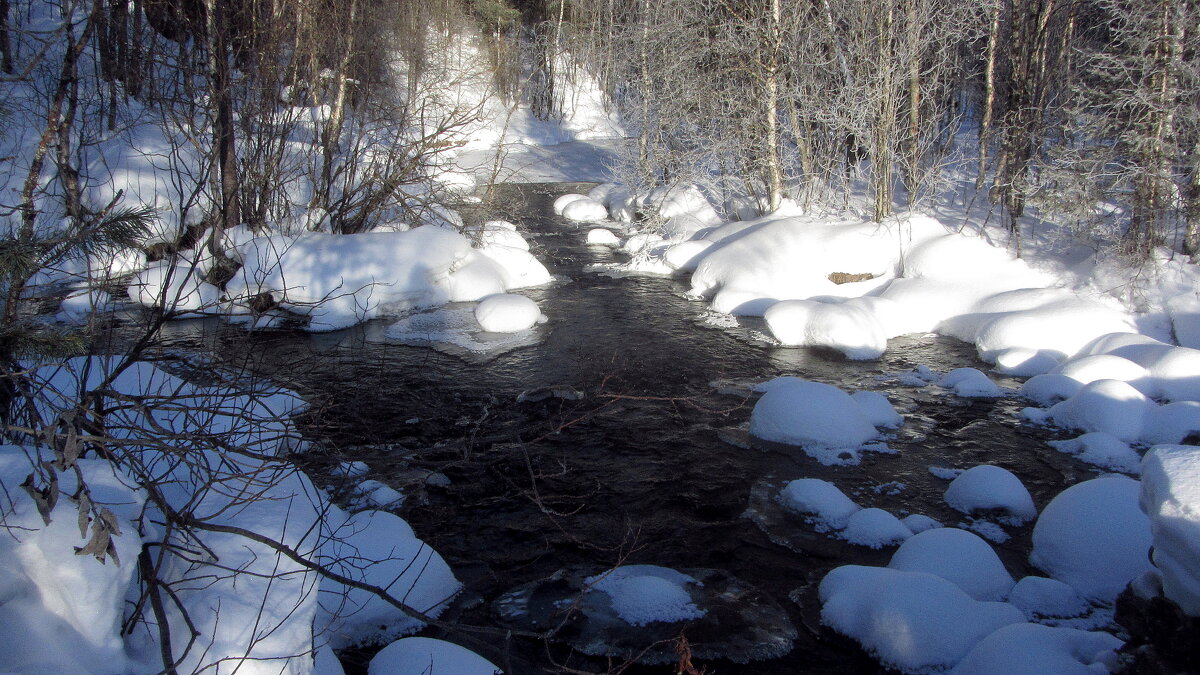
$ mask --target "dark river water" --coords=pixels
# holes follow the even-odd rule
[[[590,266],[620,261],[620,253],[583,244],[589,226],[566,223],[550,207],[556,195],[586,187],[567,185],[508,186],[506,211],[559,281],[550,286],[520,291],[537,301],[550,322],[537,328],[537,342],[489,357],[401,344],[385,335],[389,319],[326,335],[287,331],[251,334],[203,320],[171,324],[165,335],[168,344],[193,349],[199,342],[228,361],[243,361],[304,394],[314,408],[301,422],[318,449],[301,459],[319,484],[330,480],[328,470],[339,461],[365,460],[373,477],[404,491],[408,499],[398,512],[447,560],[468,590],[447,618],[477,625],[496,625],[491,603],[503,592],[567,568],[602,569],[634,563],[723,570],[758,588],[785,609],[799,633],[793,650],[781,658],[742,665],[723,659],[697,660],[710,673],[876,672],[879,668],[856,647],[820,627],[815,587],[827,570],[845,563],[886,564],[892,550],[875,551],[813,533],[801,520],[771,512],[748,518],[782,481],[809,476],[832,480],[863,506],[878,506],[898,514],[923,513],[951,525],[966,520],[941,500],[948,481],[932,476],[929,466],[965,468],[984,463],[998,464],[1022,476],[1040,510],[1063,487],[1095,473],[1045,445],[1048,432],[1018,424],[1019,398],[967,401],[935,387],[905,387],[896,376],[923,364],[941,372],[960,366],[984,367],[968,344],[929,335],[894,339],[882,359],[857,363],[825,350],[776,347],[754,337],[763,327],[752,320],[720,329],[709,321],[705,303],[686,298],[687,277],[606,276]],[[887,441],[896,454],[867,454],[858,466],[824,467],[796,448],[748,443],[745,428],[753,402],[745,388],[782,374],[887,393],[907,423]],[[517,672],[555,672],[555,663],[583,672],[602,672],[621,663],[580,656],[564,646],[514,640],[507,646]],[[996,547],[1016,579],[1028,572],[1029,528],[1009,528],[1012,539]],[[517,402],[519,394],[545,387],[570,387],[584,398]],[[359,672],[370,653],[345,655],[348,672]],[[670,673],[675,666],[637,666],[622,673]],[[424,482],[435,471],[436,486]]]

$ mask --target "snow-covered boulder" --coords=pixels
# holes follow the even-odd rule
[[[764,318],[774,337],[786,346],[818,346],[829,347],[840,351],[850,359],[861,360],[877,358],[883,354],[887,345],[887,334],[883,325],[868,308],[850,302],[840,303],[824,303],[805,300],[788,300],[774,304],[764,312]]]
[[[939,380],[939,386],[952,390],[956,395],[966,398],[991,398],[1000,397],[1003,393],[997,385],[988,378],[986,374],[974,368],[965,367],[955,369],[948,373]]]
[[[462,587],[439,554],[412,534],[412,530],[404,520],[385,511],[364,511],[352,515],[338,527],[320,552],[320,561],[335,572],[365,583],[387,589],[390,596],[410,607],[431,617],[437,617]],[[421,629],[422,622],[402,612],[387,601],[362,589],[350,588],[323,577],[319,594],[320,610],[317,620],[335,649],[362,644],[375,644]]]
[[[1153,559],[1161,574],[1164,594],[1176,603],[1190,616],[1200,616],[1200,448],[1190,446],[1162,445],[1154,448],[1145,456],[1142,468],[1141,507],[1149,517],[1153,544]]]
[[[928,672],[953,667],[982,639],[1001,627],[1026,621],[1021,611],[1006,603],[984,602],[973,599],[953,583],[933,574],[883,568],[849,565],[834,569],[822,581],[819,588],[822,622],[838,632],[855,640],[885,665],[907,673]]]
[[[1035,518],[1037,514],[1031,496],[1019,478],[1011,472],[1001,467],[990,465],[980,465],[967,470],[953,480],[944,494],[946,503],[956,510],[969,515],[991,511],[1002,511],[1001,522],[1012,525],[1020,525]]]
[[[957,528],[937,528],[927,530],[916,535],[904,542],[891,558],[887,567],[898,570],[933,574],[954,583],[974,599],[985,601],[1001,601],[1006,599],[1014,584],[1013,579],[990,545],[977,535]]]
[[[1067,618],[1081,616],[1090,610],[1090,603],[1085,599],[1071,586],[1063,582],[1046,577],[1028,576],[1018,581],[1009,594],[1008,601],[1023,611],[1031,621],[1040,618]]]
[[[524,296],[512,294],[501,294],[489,296],[480,301],[474,310],[475,318],[483,329],[490,332],[511,333],[526,330],[532,327],[544,318],[536,302]]]
[[[616,234],[609,229],[601,228],[594,228],[588,231],[586,243],[592,245],[610,246],[615,247],[620,245],[620,241]]]
[[[552,205],[556,214],[562,215],[567,206],[577,201],[589,199],[588,195],[570,193],[558,197]],[[591,198],[599,204],[601,199],[596,198]]]
[[[1140,483],[1127,477],[1111,475],[1082,482],[1068,488],[1054,498],[1044,509],[1033,530],[1030,562],[1053,578],[1069,584],[1090,600],[1111,603],[1130,581],[1151,569],[1147,553],[1152,543],[1150,522],[1139,506]]]
[[[1140,474],[1140,464],[1143,458],[1129,444],[1109,434],[1101,432],[1090,432],[1073,439],[1058,441],[1049,441],[1049,445],[1059,451],[1073,455],[1081,461],[1106,469],[1136,475]]]
[[[560,214],[566,219],[578,222],[598,222],[607,219],[608,211],[601,202],[586,197],[581,197],[566,204]]]
[[[393,642],[378,652],[368,664],[368,675],[494,675],[501,669],[474,652],[453,643],[437,639],[420,637],[408,637]]]
[[[750,422],[750,433],[755,437],[770,441],[803,446],[808,453],[824,462],[836,462],[840,450],[854,451],[880,435],[870,417],[850,395],[835,386],[788,377],[781,377],[767,383],[765,393],[752,410]]]
[[[866,508],[855,512],[848,520],[840,536],[850,543],[875,549],[898,544],[913,536],[912,531],[892,514],[885,510],[877,508]]]
[[[128,288],[129,298],[144,307],[162,307],[167,311],[187,314],[214,313],[219,310],[220,289],[203,280],[203,269],[172,261],[153,264],[135,275]]]
[[[675,622],[703,617],[706,612],[696,606],[687,587],[698,585],[695,578],[672,569],[653,565],[626,565],[586,580],[593,592],[606,594],[616,615],[631,625],[640,626],[656,622]]]
[[[778,499],[786,508],[801,514],[809,515],[819,531],[837,530],[845,528],[851,517],[862,508],[848,497],[833,483],[821,479],[803,478],[788,482],[780,492]]]
[[[1033,422],[1048,423],[1074,430],[1104,432],[1124,441],[1133,442],[1141,438],[1147,413],[1154,404],[1129,384],[1118,380],[1098,380],[1084,385],[1074,394],[1046,410],[1027,408],[1022,411],[1022,415]]]
[[[1002,627],[978,643],[950,673],[954,675],[1092,675],[1110,672],[1110,667],[1115,665],[1117,656],[1114,652],[1124,643],[1110,634],[1028,623],[1023,623]]]

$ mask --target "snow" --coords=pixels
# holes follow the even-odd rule
[[[995,371],[1003,374],[1026,377],[1048,373],[1059,366],[1061,359],[1061,355],[1051,350],[1040,350],[1017,347],[998,350],[994,356]]]
[[[1106,469],[1136,475],[1140,474],[1140,464],[1143,458],[1126,443],[1109,434],[1101,432],[1090,432],[1073,439],[1047,442],[1050,446],[1061,452],[1074,455],[1078,460]]]
[[[1134,362],[1121,357],[1109,354],[1095,354],[1072,359],[1058,368],[1054,372],[1071,378],[1083,384],[1087,384],[1098,380],[1109,379],[1133,383],[1148,377],[1149,373],[1145,368]]]
[[[911,514],[900,520],[915,534],[919,534],[925,531],[943,527],[942,523],[924,514]]]
[[[368,675],[495,675],[500,669],[476,653],[453,643],[436,639],[420,637],[408,637],[393,642],[378,652],[371,660],[367,668]]]
[[[91,290],[86,289],[69,294],[62,302],[59,311],[55,316],[55,320],[65,323],[85,323],[93,313],[109,311],[113,308],[113,300],[107,292],[100,290]]]
[[[512,294],[501,294],[489,296],[480,301],[474,310],[475,318],[486,332],[514,333],[526,330],[545,320],[536,302],[524,296]]]
[[[1077,393],[1045,410],[1026,407],[1021,414],[1031,421],[1039,423],[1051,423],[1065,428],[1089,432],[1105,432],[1123,441],[1134,442],[1141,437],[1146,416],[1153,403],[1129,384],[1118,380],[1098,380],[1084,385]]]
[[[789,300],[773,304],[764,313],[764,318],[774,337],[786,346],[823,346],[838,350],[854,361],[878,358],[886,350],[887,336],[883,325],[869,309],[849,302],[841,303],[824,303],[805,300]]]
[[[564,207],[561,214],[565,219],[580,222],[598,222],[608,219],[608,212],[602,203],[581,195],[580,198],[569,202]]]
[[[995,398],[1003,395],[999,387],[994,383],[983,373],[975,368],[964,367],[955,369],[948,373],[939,380],[939,386],[952,390],[956,395],[966,398]]]
[[[811,515],[819,531],[838,530],[845,528],[853,515],[862,509],[832,483],[821,479],[811,478],[802,478],[787,483],[781,491],[778,498],[783,505],[797,513]]]
[[[491,242],[478,249],[473,248],[467,237],[441,227],[423,226],[407,231],[369,233],[339,236],[310,233],[294,237],[271,236],[252,239],[239,249],[245,264],[226,286],[226,296],[240,304],[261,293],[271,293],[285,310],[310,317],[309,330],[322,331],[343,328],[385,314],[397,314],[414,309],[437,306],[452,301],[472,301],[508,290],[547,283],[551,278],[547,270],[524,248]],[[496,235],[492,240],[510,241],[513,235]]]
[[[1014,584],[1013,579],[990,545],[975,534],[956,528],[937,528],[923,531],[906,540],[893,555],[888,565],[889,568],[909,572],[920,572],[932,574],[952,582],[974,599],[984,601],[1001,601],[1006,599]]]
[[[1153,546],[1153,560],[1161,575],[1164,594],[1179,605],[1189,616],[1200,616],[1200,447],[1161,444],[1148,452],[1143,462],[1140,506],[1149,517]]]
[[[363,511],[352,515],[335,527],[333,535],[319,553],[319,561],[333,571],[361,583],[385,589],[390,596],[421,613],[436,618],[462,587],[439,554],[413,535],[412,529],[399,517],[384,511]],[[349,587],[327,578],[322,578],[316,626],[335,650],[354,645],[377,644],[420,629],[424,623],[368,591]]]
[[[591,591],[603,593],[608,596],[618,617],[631,625],[640,626],[656,622],[675,622],[701,618],[707,613],[696,606],[687,587],[698,583],[693,577],[668,568],[652,565],[628,565],[616,568],[604,574],[588,578],[585,582],[591,586]]]
[[[590,198],[586,195],[570,193],[557,197],[553,204],[553,208],[556,214],[561,215],[566,207],[572,203],[581,200]]]
[[[1067,618],[1080,616],[1090,610],[1090,603],[1086,600],[1071,586],[1058,580],[1044,577],[1028,576],[1021,579],[1013,586],[1008,598],[1009,602],[1023,611],[1029,620],[1044,618]]]
[[[587,233],[586,243],[590,245],[610,246],[615,247],[620,245],[620,241],[616,234],[610,230],[603,228],[593,228]]]
[[[878,508],[866,508],[855,512],[848,520],[840,536],[850,543],[876,549],[898,544],[914,535],[902,522],[889,512]]]
[[[840,451],[854,452],[879,435],[869,416],[858,402],[845,392],[831,385],[785,376],[766,383],[766,392],[755,404],[750,417],[750,433],[755,437],[770,441],[803,446],[808,453],[824,463],[838,463]]]
[[[1088,600],[1110,604],[1130,581],[1151,568],[1147,553],[1152,543],[1150,521],[1138,506],[1140,483],[1124,476],[1111,475],[1078,483],[1061,492],[1045,507],[1033,530],[1030,562],[1053,578],[1071,585]]]
[[[1021,525],[1035,518],[1037,514],[1031,496],[1018,477],[1008,470],[992,465],[980,465],[967,470],[952,481],[944,494],[946,503],[955,509],[970,516],[980,512],[997,510],[1005,513],[999,519],[1006,524]]]
[[[893,569],[847,565],[832,570],[822,581],[819,588],[822,622],[838,632],[855,640],[885,665],[906,673],[927,672],[954,666],[984,637],[1002,626],[1025,622],[1022,613],[1010,604],[975,600],[950,581],[928,573],[902,571]]]
[[[128,288],[128,293],[131,300],[145,307],[162,307],[167,311],[191,315],[217,312],[221,291],[215,286],[203,281],[203,268],[169,261],[154,264],[135,275]]]
[[[1092,675],[1110,672],[1110,667],[1116,664],[1116,651],[1124,642],[1107,633],[1024,623],[1002,627],[985,638],[971,650],[952,672],[958,675]]]
[[[116,558],[110,557],[103,563],[91,555],[72,555],[72,547],[84,547],[89,537],[80,534],[77,503],[66,496],[75,493],[79,484],[73,471],[61,472],[59,487],[63,496],[49,513],[50,522],[45,524],[32,498],[17,488],[31,472],[32,449],[6,445],[0,447],[0,483],[7,487],[3,501],[4,526],[11,535],[0,539],[0,658],[1,669],[13,672],[122,673],[129,669],[120,633],[125,595],[133,590],[137,557],[142,544],[136,523],[145,498],[130,477],[120,474],[106,461],[83,459],[76,463],[91,491],[91,500],[114,513],[121,534],[112,538]]]
[[[1020,387],[1020,394],[1024,397],[1042,405],[1050,405],[1069,398],[1079,392],[1084,386],[1079,381],[1064,375],[1047,373],[1033,376]]]
[[[904,418],[892,405],[885,394],[879,392],[864,390],[852,392],[851,397],[858,405],[870,423],[877,427],[890,428],[900,427],[904,423]]]

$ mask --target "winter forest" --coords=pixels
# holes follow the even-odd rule
[[[0,674],[369,675],[864,673],[1052,674],[1193,672],[1200,661],[1200,48],[1200,0],[0,0]]]

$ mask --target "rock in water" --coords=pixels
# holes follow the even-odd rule
[[[531,582],[506,593],[495,601],[493,608],[502,623],[516,629],[540,631],[562,626],[551,639],[564,642],[585,654],[636,660],[650,665],[676,661],[674,646],[681,633],[687,636],[694,659],[722,658],[742,663],[776,658],[790,651],[797,634],[786,612],[771,598],[724,571],[712,569],[690,569],[676,570],[650,565],[630,565],[608,571],[574,568],[561,570],[548,579]]]

